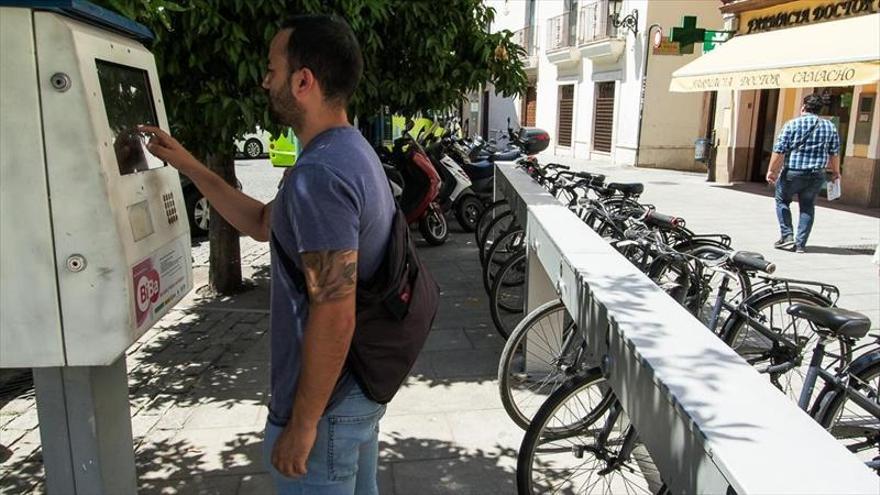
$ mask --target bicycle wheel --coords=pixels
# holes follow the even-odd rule
[[[474,232],[476,244],[479,248],[482,244],[486,229],[491,222],[493,220],[502,213],[509,210],[509,205],[507,200],[504,199],[494,202],[484,210],[477,222],[477,226]]]
[[[736,312],[724,323],[723,340],[749,363],[762,371],[768,371],[772,383],[794,401],[798,400],[810,359],[805,359],[805,354],[814,348],[818,337],[808,321],[788,314],[787,307],[799,303],[828,307],[831,303],[819,294],[805,289],[791,288],[758,296],[752,301],[746,301],[740,306],[749,316]],[[838,339],[836,350],[833,344],[829,344],[823,368],[842,366],[848,363],[851,354],[849,343],[844,339]],[[757,323],[765,326],[777,336],[795,345],[798,353],[793,355],[774,345],[774,342],[758,331]]]
[[[561,300],[555,300],[546,303],[528,314],[516,327],[507,341],[501,355],[498,372],[499,390],[502,403],[510,418],[521,428],[527,429],[532,417],[547,397],[562,383],[580,369],[583,341],[577,334],[577,329]]]
[[[613,419],[611,413],[617,406],[617,401],[600,372],[593,369],[566,382],[552,394],[536,414],[521,444],[517,461],[517,485],[519,494],[569,493],[576,494],[609,493],[636,493],[653,494],[662,490],[659,474],[648,452],[642,446],[620,460],[621,448],[625,434],[630,430],[626,414],[620,413]],[[579,424],[577,429],[561,434],[553,432],[559,425]],[[611,431],[605,439],[602,430],[609,426]]]
[[[490,312],[497,331],[505,340],[525,315],[525,288],[526,254],[524,250],[511,256],[508,260],[499,270],[494,280],[490,295]],[[521,282],[517,284],[512,283],[517,280]]]
[[[510,256],[524,248],[525,236],[524,230],[519,229],[509,231],[493,243],[487,254],[483,265],[482,276],[484,287],[487,292],[491,290],[493,280],[498,270],[510,257]]]
[[[817,398],[818,411],[812,416],[836,438],[842,442],[847,448],[865,462],[872,462],[874,471],[880,474],[880,418],[857,404],[844,391],[838,390],[831,384],[827,384]],[[875,358],[868,366],[850,375],[848,383],[852,388],[864,395],[880,408],[880,351],[873,351]]]
[[[511,230],[516,230],[521,229],[515,223],[515,219],[511,210],[502,213],[493,220],[486,229],[485,234],[479,247],[479,253],[481,264],[485,264],[485,259],[488,252],[496,240]]]

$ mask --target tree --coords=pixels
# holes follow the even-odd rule
[[[489,82],[505,97],[525,91],[526,78],[521,61],[524,51],[512,41],[510,31],[488,33],[495,12],[477,0],[305,0],[280,1],[260,0],[102,0],[98,2],[150,27],[157,37],[153,46],[172,133],[211,168],[231,184],[235,183],[232,140],[269,121],[266,97],[260,86],[270,42],[285,18],[296,13],[335,13],[350,23],[361,45],[365,64],[365,75],[351,103],[350,116],[371,117],[386,109],[404,115],[446,109],[458,104],[466,94]],[[209,237],[211,248],[210,284],[220,293],[232,293],[242,286],[237,232],[217,215],[212,216]]]

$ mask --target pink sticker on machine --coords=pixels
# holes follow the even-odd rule
[[[132,278],[136,323],[137,328],[142,328],[145,324],[154,322],[160,318],[178,301],[187,293],[189,279],[189,269],[186,264],[188,253],[186,244],[180,241],[175,241],[167,244],[132,267]]]
[[[140,327],[147,318],[153,305],[158,301],[161,287],[160,277],[158,271],[154,268],[152,259],[148,258],[133,267],[133,279],[137,326]]]

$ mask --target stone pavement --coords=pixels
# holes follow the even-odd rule
[[[254,282],[256,288],[232,298],[213,298],[193,293],[128,351],[127,362],[130,379],[132,420],[141,493],[180,493],[259,494],[272,492],[262,461],[261,441],[268,387],[268,256],[266,246],[242,239],[244,274]],[[499,400],[495,378],[498,359],[503,343],[493,330],[472,235],[459,233],[453,220],[451,240],[441,247],[420,247],[425,260],[430,265],[442,289],[441,309],[434,330],[411,378],[391,404],[381,426],[380,491],[384,494],[514,494],[515,455],[523,433],[508,420]],[[824,280],[841,286],[841,306],[869,313],[876,328],[880,322],[880,279],[867,251],[878,243],[880,224],[877,211],[851,211],[820,207],[809,253],[803,255],[774,251],[768,247],[777,236],[772,201],[762,188],[749,186],[722,187],[706,184],[701,175],[657,170],[611,168],[578,162],[577,167],[605,172],[611,180],[646,182],[645,200],[655,203],[660,211],[682,216],[696,232],[726,232],[732,236],[735,248],[761,251],[779,265],[779,274]],[[0,493],[44,493],[38,423],[32,390],[0,406]],[[205,260],[196,254],[197,287],[206,281]]]

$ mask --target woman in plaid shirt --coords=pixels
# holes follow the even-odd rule
[[[800,116],[786,123],[776,140],[766,178],[767,182],[776,186],[775,195],[777,217],[782,237],[773,245],[778,249],[793,249],[800,254],[804,252],[814,219],[816,197],[824,184],[826,167],[833,181],[840,177],[840,137],[833,123],[816,115],[823,106],[822,98],[814,93],[804,97]],[[790,204],[796,193],[798,198],[800,212],[796,237],[793,232]]]

